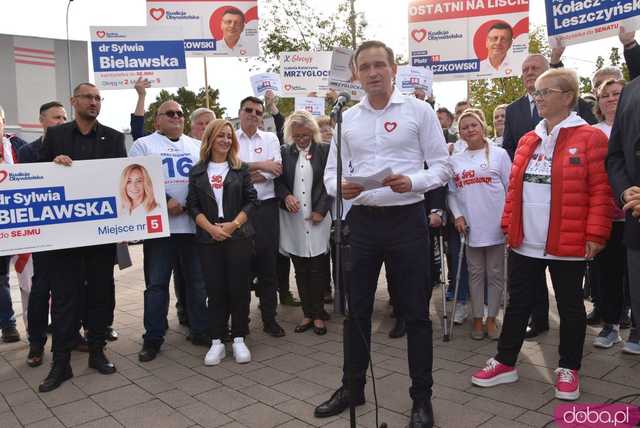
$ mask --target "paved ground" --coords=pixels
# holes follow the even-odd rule
[[[87,368],[87,354],[74,353],[72,363],[75,377],[55,392],[38,395],[36,386],[47,375],[50,358],[48,353],[44,365],[36,369],[26,366],[27,345],[25,341],[14,344],[0,344],[0,427],[122,427],[271,427],[294,428],[311,426],[348,427],[347,414],[321,421],[312,417],[313,407],[328,397],[339,382],[342,350],[340,320],[335,317],[328,325],[330,333],[321,337],[312,333],[294,334],[293,329],[300,316],[299,308],[281,307],[279,318],[287,333],[286,338],[274,339],[263,335],[256,301],[252,305],[252,331],[247,341],[254,359],[249,365],[237,365],[230,356],[218,367],[205,367],[202,362],[206,350],[185,340],[186,330],[178,325],[174,309],[170,315],[170,331],[160,356],[152,363],[139,363],[136,357],[141,345],[143,303],[142,299],[143,281],[140,246],[133,246],[134,267],[116,273],[117,303],[115,325],[121,338],[108,346],[108,354],[119,370],[115,375],[103,376]],[[456,327],[456,338],[446,344],[442,342],[439,321],[434,322],[434,404],[437,425],[441,427],[500,427],[543,426],[551,420],[554,408],[559,403],[553,398],[552,375],[557,363],[557,314],[553,306],[552,331],[536,342],[527,342],[520,357],[519,371],[521,379],[518,383],[491,389],[472,387],[469,380],[471,373],[495,352],[495,342],[471,340],[468,336],[470,325]],[[411,404],[407,391],[409,383],[405,339],[389,339],[386,334],[392,325],[385,284],[382,278],[375,310],[373,345],[373,357],[381,420],[393,428],[404,427]],[[595,350],[590,344],[596,329],[589,328],[582,373],[582,402],[601,402],[624,395],[640,392],[640,358],[620,354],[620,345],[609,351]],[[358,426],[375,427],[374,395],[369,381],[367,387],[367,404],[358,410]],[[432,304],[432,319],[439,320],[436,307],[441,295],[437,289]],[[19,316],[21,334],[25,330]],[[14,300],[14,309],[21,305]]]

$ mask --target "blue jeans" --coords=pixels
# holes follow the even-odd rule
[[[173,234],[169,237],[145,240],[143,244],[145,282],[146,286],[144,294],[144,321],[145,333],[143,337],[145,344],[158,347],[163,343],[166,330],[168,325],[167,318],[169,303],[169,284],[172,272],[178,263],[186,281],[187,305],[191,336],[208,336],[206,302],[207,294],[196,248],[195,235],[189,234]]]
[[[447,294],[448,298],[453,299],[455,288],[456,278],[458,266],[458,261],[461,243],[460,237],[453,224],[449,223],[446,227],[448,250],[447,259],[449,263],[449,288]],[[463,304],[467,302],[469,298],[469,282],[466,258],[466,254],[462,262],[460,282],[458,293],[458,302]]]
[[[11,327],[15,327],[16,324],[15,319],[10,292],[9,275],[9,270],[10,256],[2,256],[0,259],[0,329],[3,329]]]

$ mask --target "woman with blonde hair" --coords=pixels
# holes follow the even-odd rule
[[[486,299],[488,306],[486,325],[488,338],[497,339],[499,335],[495,320],[500,306],[500,298],[504,288],[504,236],[500,227],[500,218],[494,214],[503,210],[511,166],[511,162],[507,152],[500,147],[492,146],[486,136],[486,124],[482,117],[473,109],[466,109],[457,120],[460,137],[466,144],[467,148],[463,151],[453,155],[450,159],[453,177],[449,184],[448,204],[453,216],[456,230],[467,238],[467,249],[466,256],[469,275],[469,283],[473,320],[472,338],[480,341],[484,336],[483,324],[484,304]],[[488,295],[485,300],[485,283]]]
[[[199,161],[191,170],[189,177],[189,189],[187,199],[187,210],[196,223],[196,237],[199,247],[199,254],[208,296],[208,315],[212,344],[204,359],[205,365],[217,365],[225,357],[226,351],[222,339],[227,335],[227,317],[231,314],[231,331],[233,339],[233,353],[237,363],[248,363],[252,356],[243,339],[249,332],[248,322],[250,301],[249,286],[249,274],[253,244],[252,239],[254,232],[248,220],[257,203],[257,194],[251,182],[248,166],[240,161],[238,154],[239,147],[235,132],[230,122],[220,119],[215,119],[209,123],[203,134]]]
[[[146,214],[153,211],[158,205],[155,199],[152,182],[148,173],[145,167],[139,164],[131,164],[122,171],[120,183],[120,198],[122,208],[130,215],[134,215],[134,211],[141,207]]]

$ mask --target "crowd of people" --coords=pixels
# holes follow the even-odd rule
[[[332,301],[332,277],[342,274],[348,287],[351,322],[345,334],[350,338],[350,374],[345,371],[342,386],[314,411],[316,417],[330,417],[363,402],[370,347],[371,319],[378,277],[384,262],[396,324],[389,334],[392,339],[406,335],[413,404],[410,427],[432,426],[432,331],[428,308],[432,290],[440,281],[432,237],[444,235],[449,276],[447,298],[456,300],[455,324],[462,324],[471,312],[471,338],[497,340],[497,354],[470,378],[475,386],[490,387],[519,380],[515,363],[524,341],[549,330],[548,270],[560,315],[559,359],[555,389],[557,399],[574,400],[580,396],[579,375],[587,325],[603,324],[592,345],[607,349],[622,341],[620,330],[632,327],[622,351],[640,356],[640,225],[640,194],[636,143],[640,130],[639,100],[640,49],[631,32],[620,35],[632,82],[627,84],[618,68],[602,68],[592,77],[594,103],[580,95],[577,74],[561,64],[562,47],[553,50],[550,60],[539,54],[529,55],[522,65],[522,81],[527,93],[510,104],[495,107],[491,133],[483,112],[466,101],[457,102],[453,113],[445,107],[434,109],[418,89],[414,97],[401,95],[394,87],[395,64],[393,51],[379,41],[364,42],[352,58],[366,97],[345,111],[341,152],[336,151],[334,120],[297,110],[285,118],[278,110],[276,96],[269,91],[264,99],[248,96],[239,103],[239,129],[204,107],[190,114],[191,134],[185,135],[185,111],[177,101],[164,101],[154,114],[154,132],[144,135],[146,80],[137,81],[138,102],[130,120],[135,144],[126,152],[123,134],[98,122],[102,97],[93,83],[80,83],[73,92],[74,120],[68,121],[62,104],[50,101],[39,110],[44,136],[29,144],[3,135],[2,162],[53,162],[70,168],[78,160],[159,155],[162,159],[171,236],[144,241],[144,336],[138,360],[149,363],[160,353],[168,327],[169,287],[173,275],[179,322],[189,327],[188,341],[204,347],[204,365],[217,365],[226,357],[226,343],[230,343],[236,363],[250,363],[252,354],[247,343],[251,292],[258,296],[263,330],[276,339],[287,334],[277,320],[277,304],[301,305],[300,321],[293,333],[327,334],[325,303]],[[89,366],[106,375],[117,371],[104,353],[106,340],[118,339],[112,327],[115,302],[113,266],[117,261],[116,243],[34,253],[27,322],[30,366],[42,365],[51,295],[53,366],[38,390],[49,392],[74,375],[69,362],[72,349],[89,351]],[[0,326],[5,343],[19,340],[10,300],[8,277],[10,257],[3,257],[0,275]],[[145,173],[135,163],[124,179],[123,208],[132,211],[141,204],[157,206],[157,195],[144,199]],[[332,225],[340,221],[349,227],[349,269],[345,272],[332,271]],[[388,167],[393,171],[377,189],[366,190],[349,176],[368,176]],[[338,155],[345,166],[341,201],[336,201]],[[293,264],[300,303],[289,292],[289,265]],[[585,311],[584,282],[589,282],[594,309],[588,316]],[[274,118],[277,133],[262,131],[266,112]],[[29,263],[24,254],[13,260],[19,272]],[[344,208],[344,218],[337,218],[337,204]],[[497,322],[501,305],[505,309],[502,323]]]

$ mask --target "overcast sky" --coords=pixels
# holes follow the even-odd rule
[[[60,38],[65,38],[65,14],[68,0],[3,0],[3,11],[0,15],[0,33]],[[89,25],[146,25],[145,0],[76,0],[71,3],[70,16],[70,38],[89,41]],[[368,25],[366,38],[379,39],[387,43],[398,53],[408,57],[407,22],[407,0],[356,0],[357,11],[364,12]],[[209,85],[220,90],[221,103],[230,115],[234,115],[240,99],[251,93],[248,66],[233,58],[210,58],[208,62]],[[616,37],[567,48],[564,61],[567,66],[575,68],[583,75],[590,75],[594,69],[595,60],[598,55],[607,56],[611,47],[621,45]],[[129,112],[133,111],[136,97],[133,90],[118,91],[102,91],[105,98],[100,119],[104,123],[118,129],[128,128]],[[455,103],[466,96],[466,84],[462,82],[443,82],[434,84],[434,92],[438,104],[452,108]],[[189,89],[196,90],[204,86],[202,58],[187,59]],[[532,25],[544,25],[544,0],[530,0],[530,21]],[[334,9],[339,0],[309,0],[317,10],[324,12]],[[159,90],[150,89],[148,93],[147,103],[152,102]]]

